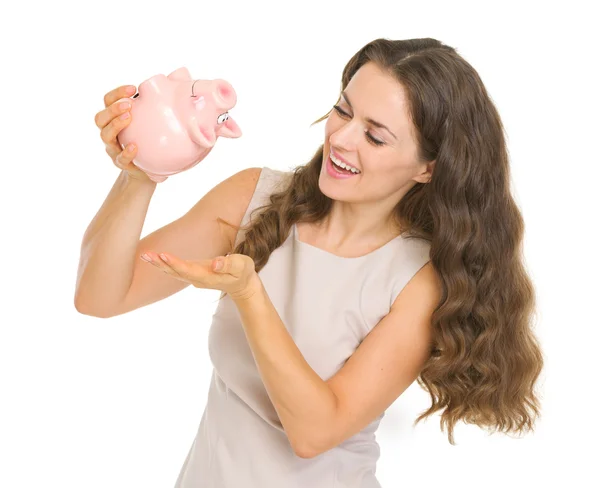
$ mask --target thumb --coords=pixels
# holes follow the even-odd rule
[[[224,256],[220,256],[216,258],[213,262],[213,270],[216,271],[223,271],[225,268],[225,264],[227,257],[232,253],[228,253]]]

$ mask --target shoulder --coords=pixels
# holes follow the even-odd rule
[[[273,193],[281,190],[285,188],[285,184],[288,180],[284,177],[289,173],[264,166],[262,167],[252,167],[241,170],[228,178],[224,183],[228,185],[227,202],[223,204],[235,207],[234,216],[229,215],[228,221],[232,221],[239,222],[244,225],[254,218],[255,212],[265,207],[269,202],[269,196]]]
[[[232,200],[231,196],[237,196],[237,201],[245,199],[249,201],[257,186],[261,176],[262,168],[258,167],[251,167],[240,170],[229,176],[212,188],[208,195],[218,195],[224,197],[228,200]],[[226,203],[236,203],[227,201]]]
[[[254,190],[260,178],[264,168],[258,167],[252,167],[241,170],[230,177],[238,185],[249,189]]]
[[[266,166],[261,168],[250,168],[254,170],[258,169],[257,176],[257,184],[255,185],[257,193],[261,193],[266,195],[286,189],[294,172],[278,170]]]
[[[266,166],[262,168],[262,177],[264,178],[276,180],[287,180],[293,175],[293,171],[287,171],[271,168]]]

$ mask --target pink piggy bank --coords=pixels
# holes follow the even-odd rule
[[[156,75],[140,84],[136,95],[128,100],[132,105],[130,110],[132,119],[129,125],[119,133],[117,139],[123,148],[130,143],[136,143],[138,150],[133,163],[147,174],[150,179],[156,182],[162,182],[169,176],[189,169],[204,159],[215,145],[218,136],[236,138],[241,136],[241,130],[227,112],[236,105],[237,98],[232,86],[224,80],[193,80],[186,68],[182,67],[165,76],[161,74]]]

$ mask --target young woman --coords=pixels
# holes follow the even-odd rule
[[[476,71],[453,48],[430,38],[406,40],[376,39],[353,55],[343,71],[340,98],[326,117],[325,139],[310,162],[286,173],[265,167],[244,169],[216,186],[182,217],[140,240],[141,229],[156,185],[131,163],[136,152],[122,152],[115,135],[130,122],[116,101],[133,94],[120,87],[105,95],[105,108],[95,116],[110,157],[123,171],[84,236],[75,302],[80,313],[109,318],[161,300],[190,285],[223,291],[209,333],[209,354],[214,367],[208,400],[199,428],[177,480],[176,487],[285,488],[377,487],[376,464],[380,451],[374,435],[385,411],[414,380],[431,394],[432,404],[414,423],[439,411],[451,443],[458,420],[506,433],[532,431],[540,406],[533,388],[543,366],[542,353],[532,329],[535,295],[520,254],[525,224],[510,192],[508,155],[501,120]]]

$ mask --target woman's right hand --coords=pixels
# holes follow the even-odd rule
[[[105,144],[107,153],[111,158],[114,164],[127,173],[132,178],[143,181],[151,181],[147,174],[135,166],[132,161],[137,153],[137,146],[135,146],[131,152],[128,148],[122,149],[116,137],[122,129],[129,125],[132,117],[130,111],[132,101],[127,99],[135,93],[135,89],[128,91],[129,85],[124,85],[108,92],[104,97],[105,108],[95,115],[95,124],[101,131],[101,139]],[[122,103],[128,103],[130,107],[121,107]]]

